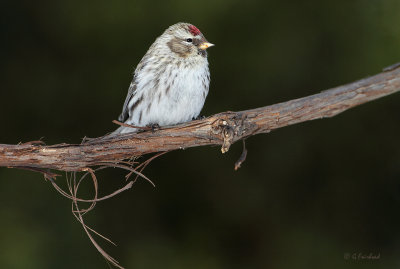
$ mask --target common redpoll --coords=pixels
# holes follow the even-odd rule
[[[206,49],[214,45],[207,41],[198,28],[191,24],[185,23],[178,23],[171,26],[153,43],[136,68],[119,120],[127,124],[137,126],[160,125],[158,126],[172,125],[192,120],[198,116],[204,104],[209,89],[210,77]],[[134,128],[121,126],[114,133],[125,133],[138,131]]]

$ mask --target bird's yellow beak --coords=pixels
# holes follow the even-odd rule
[[[214,46],[214,44],[208,42],[205,42],[201,43],[198,47],[203,50],[204,50],[210,47]]]

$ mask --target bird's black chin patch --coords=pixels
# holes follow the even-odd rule
[[[207,53],[206,50],[200,49],[198,49],[198,55],[201,55],[203,57],[207,57]]]

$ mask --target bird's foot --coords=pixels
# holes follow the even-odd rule
[[[149,124],[145,126],[151,128],[151,131],[154,132],[160,129],[160,128],[159,124],[155,123],[153,124]]]
[[[206,116],[202,115],[203,116],[198,115],[200,116],[194,117],[193,116],[192,120],[201,120],[206,118]]]

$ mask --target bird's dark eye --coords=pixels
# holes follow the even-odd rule
[[[194,41],[190,38],[187,38],[189,39],[186,39],[186,42],[192,43],[190,42]]]

